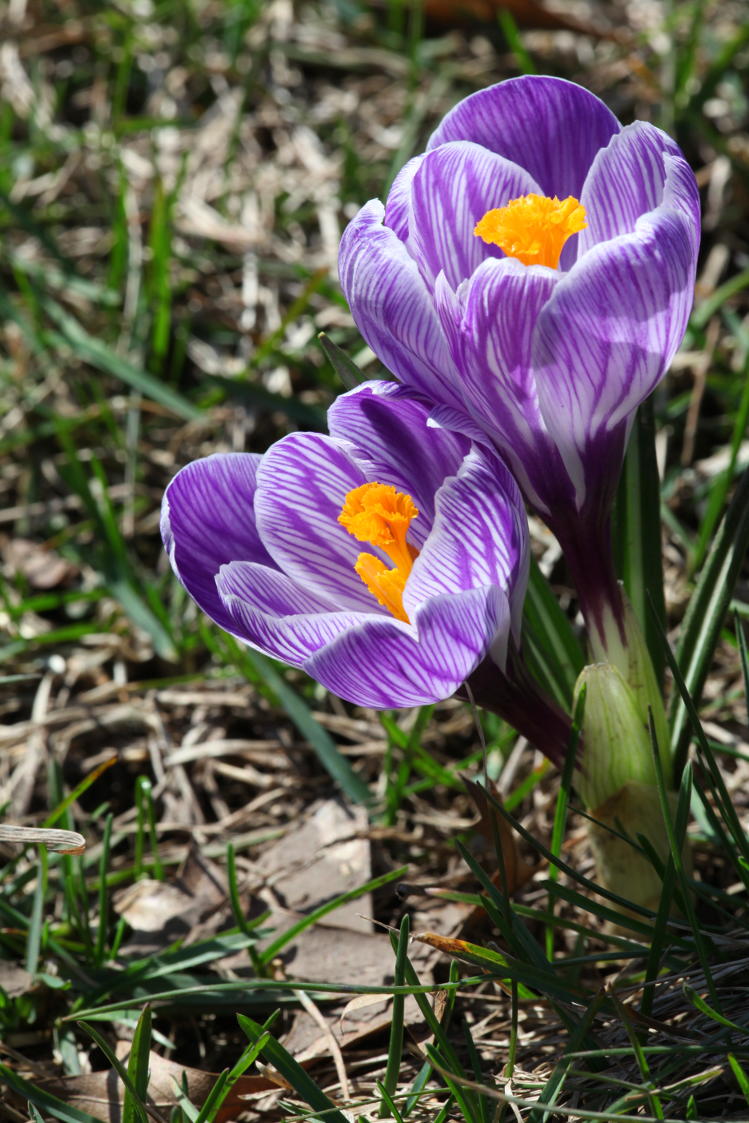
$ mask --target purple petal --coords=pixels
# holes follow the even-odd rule
[[[579,256],[596,243],[633,232],[639,217],[663,204],[667,178],[670,182],[669,205],[682,210],[699,231],[699,197],[695,178],[675,142],[654,126],[643,122],[635,122],[613,137],[608,146],[600,151],[591,168],[582,191],[581,200],[586,209],[588,226],[579,236]]]
[[[391,619],[374,620],[344,633],[310,659],[305,666],[306,671],[333,692],[356,704],[381,708],[421,705],[450,697],[480,662],[497,636],[504,636],[509,628],[509,607],[503,590],[493,587],[435,599],[423,605],[413,626]]]
[[[444,429],[429,426],[429,408],[406,394],[398,384],[385,382],[369,382],[337,398],[328,412],[328,425],[331,436],[349,440],[355,448],[355,457],[369,479],[391,485],[411,495],[421,513],[413,525],[413,543],[420,547],[428,532],[434,517],[434,496],[446,477],[457,472],[469,446],[466,439]]]
[[[217,454],[192,462],[181,470],[168,485],[162,505],[161,532],[173,569],[187,590],[203,611],[226,630],[233,631],[232,621],[216,590],[215,577],[222,565],[236,559],[252,560],[262,565],[274,565],[259,537],[253,506],[257,470],[261,457],[252,454]]]
[[[506,81],[478,92],[461,101],[443,120],[429,140],[429,150],[450,141],[461,140],[473,141],[526,169],[539,185],[543,194],[563,198],[570,194],[579,198],[585,178],[597,153],[620,129],[620,124],[606,106],[595,96],[576,84],[548,76],[524,76]]]
[[[690,165],[682,158],[666,154],[664,158],[666,173],[662,207],[680,211],[687,219],[695,262],[699,249],[701,230],[701,206],[696,179]]]
[[[487,446],[491,449],[491,442],[488,438],[485,430],[470,416],[464,404],[459,410],[452,407],[435,404],[430,411],[430,422],[434,425],[462,436],[483,448]]]
[[[628,424],[634,412],[664,374],[682,338],[692,304],[695,262],[689,221],[679,212],[663,206],[638,221],[636,232],[593,247],[559,283],[539,318],[534,356],[540,406],[547,426],[578,489],[578,507],[584,502],[586,482],[593,485],[602,472],[600,450],[606,448],[607,435]]]
[[[367,616],[362,613],[332,611],[301,585],[277,571],[250,563],[235,562],[221,568],[217,581],[217,590],[232,621],[231,631],[245,642],[271,656],[299,667],[312,655],[341,633],[359,625]],[[378,609],[376,601],[372,598],[373,608]]]
[[[454,384],[456,379],[445,340],[439,326],[431,295],[419,273],[417,266],[395,233],[382,224],[383,205],[374,200],[363,207],[344,232],[340,247],[339,266],[341,284],[360,332],[377,356],[401,381],[428,396],[435,396],[457,405],[458,401]]]
[[[532,360],[532,340],[539,314],[562,276],[544,267],[523,265],[513,259],[485,262],[456,296],[441,278],[436,287],[436,304],[464,389],[466,406],[475,424],[483,430],[486,438],[508,459],[528,499],[541,511],[548,512],[552,504],[570,499],[574,490],[548,432],[539,406]]]
[[[293,579],[310,588],[333,609],[364,611],[377,610],[376,602],[354,570],[356,559],[364,547],[337,522],[348,491],[368,482],[345,443],[320,434],[299,433],[289,435],[271,447],[263,458],[258,474],[255,508],[259,531],[275,565]]]
[[[445,594],[460,594],[463,590],[496,586],[509,593],[513,606],[513,626],[518,635],[529,566],[527,521],[521,495],[513,477],[499,458],[473,450],[466,459],[458,476],[448,480],[439,491],[436,501],[437,513],[433,529],[424,549],[416,560],[404,594],[404,606],[411,619],[418,618],[418,606],[429,599]]]
[[[498,247],[488,244],[474,234],[474,228],[486,212],[539,189],[532,177],[521,167],[481,146],[468,142],[453,142],[427,153],[412,179],[408,247],[411,255],[419,262],[423,276],[431,285],[442,270],[454,289],[471,274],[485,258],[505,256]]]
[[[397,174],[389,191],[385,207],[384,218],[384,224],[392,230],[402,242],[406,242],[408,235],[410,210],[411,188],[413,178],[425,157],[423,153],[410,159]]]

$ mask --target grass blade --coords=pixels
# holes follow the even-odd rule
[[[220,1108],[238,1080],[255,1061],[262,1051],[270,1037],[270,1032],[266,1029],[260,1036],[255,1043],[248,1046],[230,1070],[225,1070],[219,1077],[206,1098],[196,1118],[194,1123],[213,1123]],[[277,1019],[275,1012],[266,1022],[266,1027]]]
[[[403,1050],[405,998],[401,995],[395,995],[392,1004],[391,1023],[386,1070],[382,1083],[383,1101],[380,1106],[379,1117],[384,1118],[392,1108],[392,1098],[397,1088]],[[403,985],[405,975],[405,968],[410,932],[410,916],[406,913],[402,919],[399,934],[395,948],[396,955],[394,981],[397,986]],[[394,937],[390,936],[394,943]]]
[[[356,365],[346,352],[331,340],[325,333],[321,332],[317,337],[320,345],[335,372],[341,380],[347,390],[353,389],[362,382],[366,380],[366,376]]]
[[[63,1123],[104,1123],[100,1117],[96,1117],[67,1104],[50,1093],[37,1087],[17,1074],[7,1065],[0,1063],[0,1077],[6,1085],[22,1097],[31,1105]]]
[[[279,952],[301,933],[320,919],[340,906],[350,901],[355,900],[367,893],[372,892],[391,882],[402,879],[407,872],[408,867],[401,867],[373,879],[356,888],[327,901],[300,919],[263,949],[259,959],[263,965],[269,964]]]
[[[142,1012],[135,1030],[127,1066],[128,1075],[132,1083],[132,1090],[126,1086],[123,1103],[122,1123],[148,1123],[148,1116],[145,1110],[145,1101],[148,1095],[149,1073],[149,1060],[151,1045],[151,1008],[147,1005]]]
[[[536,562],[532,560],[524,610],[523,637],[525,657],[532,672],[558,702],[566,709],[571,703],[575,681],[584,664],[583,651],[566,616]]]
[[[744,363],[744,376],[742,392],[730,442],[728,463],[711,488],[706,510],[700,526],[699,534],[690,559],[690,569],[695,572],[702,566],[710,542],[712,538],[731,485],[734,479],[739,452],[749,421],[749,363]]]
[[[665,609],[661,541],[660,482],[655,449],[655,429],[652,400],[647,400],[639,409],[633,427],[620,481],[613,520],[614,544],[618,574],[622,579],[636,615],[642,626],[658,683],[663,682],[664,656],[660,637],[665,628]]]
[[[716,536],[704,567],[700,575],[686,615],[676,656],[686,688],[694,704],[698,705],[726,612],[733,594],[735,583],[749,544],[749,469],[743,474]],[[677,692],[671,709],[672,729],[672,752],[676,761],[684,757],[690,738],[688,713],[681,697]]]
[[[733,1054],[729,1053],[727,1056],[732,1072],[749,1107],[749,1079],[741,1065]]]
[[[126,1097],[130,1096],[131,1107],[129,1117],[123,1116],[122,1123],[150,1123],[146,1108],[139,1090],[143,1085],[143,1075],[141,1071],[137,1075],[137,1085],[129,1071],[114,1053],[105,1037],[93,1026],[88,1022],[80,1021],[80,1025],[91,1037],[107,1059],[124,1085]],[[146,1055],[145,1074],[146,1088],[148,1079],[148,1068]],[[148,1040],[150,1044],[150,1014],[148,1020]],[[140,1026],[143,1020],[143,1014],[138,1024]],[[133,1041],[133,1051],[137,1047]]]
[[[49,861],[47,852],[44,846],[38,846],[39,870],[34,893],[31,913],[27,935],[26,954],[26,969],[31,975],[35,974],[38,968],[44,925],[43,920],[48,881],[48,867]]]
[[[180,394],[148,373],[120,356],[100,340],[86,332],[82,325],[53,301],[44,299],[43,305],[46,312],[59,328],[66,343],[72,346],[82,361],[102,372],[113,376],[147,398],[159,403],[173,414],[186,420],[199,420],[202,416],[201,411]]]
[[[325,1094],[308,1074],[282,1045],[268,1033],[266,1027],[239,1013],[236,1020],[253,1045],[265,1041],[260,1050],[267,1063],[272,1064],[297,1093],[315,1112],[323,1113],[327,1123],[350,1123],[346,1117]]]

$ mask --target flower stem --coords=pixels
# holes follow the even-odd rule
[[[578,518],[561,521],[551,527],[562,548],[571,580],[575,588],[592,647],[598,642],[605,647],[613,622],[619,629],[621,642],[626,643],[623,592],[615,571],[610,522],[607,517],[602,523],[597,520],[585,520]]]
[[[665,777],[671,783],[672,769],[669,757],[669,734],[662,692],[648,650],[642,627],[615,572],[610,524],[607,518],[603,520],[568,520],[560,527],[553,528],[562,546],[588,632],[589,653],[592,662],[610,664],[617,668],[634,694],[644,729],[648,729],[652,714]]]
[[[472,674],[458,695],[499,716],[514,728],[558,767],[562,766],[569,747],[571,735],[571,719],[541,687],[532,676],[519,653],[512,649],[508,652],[506,672],[502,672],[488,656]]]

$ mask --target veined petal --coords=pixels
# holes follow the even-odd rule
[[[308,584],[304,585],[278,570],[248,561],[234,560],[222,566],[216,577],[216,584],[222,599],[231,596],[239,598],[271,616],[301,615],[319,613],[330,611],[330,606]]]
[[[411,186],[414,177],[426,155],[422,154],[412,157],[397,174],[390,189],[385,206],[384,217],[384,224],[392,230],[402,242],[406,242],[408,237],[410,208]]]
[[[316,433],[293,433],[273,445],[264,456],[258,472],[255,508],[259,532],[276,566],[296,581],[314,589],[316,594],[333,609],[377,611],[378,606],[353,568],[362,547],[337,521],[349,491],[368,481],[353,459],[350,446],[345,442]]]
[[[253,507],[257,469],[261,458],[251,453],[215,454],[188,464],[171,480],[162,502],[161,533],[172,567],[184,586],[203,611],[227,631],[233,631],[232,622],[216,590],[215,577],[222,565],[237,558],[255,561],[262,565],[274,565],[259,536]]]
[[[540,190],[532,176],[517,164],[475,143],[459,141],[447,143],[427,153],[412,178],[408,242],[409,253],[419,262],[422,274],[430,285],[442,270],[454,289],[487,258],[505,256],[497,246],[487,244],[474,233],[474,228],[487,211],[504,206],[513,199]]]
[[[664,160],[666,171],[666,178],[664,187],[662,207],[677,210],[683,213],[687,219],[695,263],[699,249],[701,232],[701,205],[695,176],[689,164],[682,158],[666,154]]]
[[[381,708],[421,705],[448,698],[478,665],[496,636],[506,633],[509,628],[509,609],[506,596],[497,586],[486,589],[473,589],[458,595],[437,598],[422,605],[414,624],[410,626],[392,618],[376,620],[345,632],[309,660],[305,666],[306,671],[333,692],[356,704]]]
[[[429,139],[428,148],[432,149],[449,141],[466,140],[475,142],[526,169],[539,185],[542,194],[562,198],[571,195],[579,198],[586,175],[597,153],[621,127],[614,115],[597,97],[576,84],[554,77],[525,76],[505,81],[470,95],[450,111]]]
[[[364,206],[344,231],[339,252],[339,269],[341,284],[361,334],[386,367],[403,382],[429,397],[435,395],[435,390],[451,403],[456,404],[455,376],[445,339],[440,329],[430,293],[415,263],[395,233],[383,224],[383,205],[375,200]]]
[[[437,512],[433,529],[423,551],[416,560],[404,594],[404,607],[412,618],[419,619],[419,606],[430,599],[445,594],[457,594],[469,589],[497,586],[508,592],[513,608],[513,629],[519,637],[520,617],[526,589],[529,562],[527,521],[521,495],[513,476],[498,457],[474,450],[466,458],[457,476],[446,480],[436,496]]]
[[[248,644],[273,657],[299,667],[312,655],[342,632],[357,626],[368,618],[364,613],[332,611],[329,606],[321,606],[316,597],[303,586],[275,570],[245,562],[232,562],[220,570],[216,583],[221,600],[233,623],[232,632]]]
[[[459,410],[452,407],[439,404],[434,404],[430,410],[430,423],[437,427],[452,431],[465,437],[482,448],[486,448],[489,452],[493,451],[492,444],[486,433],[471,416],[464,404]]]
[[[507,458],[526,495],[540,511],[548,512],[553,503],[568,500],[574,491],[553,441],[549,437],[539,405],[532,362],[532,340],[539,314],[562,276],[542,266],[526,266],[513,259],[486,261],[455,295],[442,277],[437,280],[435,303],[457,367],[460,371],[466,409],[487,440]]]
[[[368,382],[337,398],[327,413],[330,436],[348,440],[354,446],[356,459],[369,479],[394,486],[412,496],[420,512],[409,533],[415,546],[421,547],[434,518],[434,496],[446,477],[457,471],[470,446],[467,439],[447,430],[428,425],[429,408],[409,395],[396,383]]]
[[[663,376],[683,336],[692,303],[695,262],[689,221],[679,212],[663,206],[638,221],[636,232],[593,247],[561,281],[539,316],[534,352],[539,403],[548,429],[559,448],[571,478],[578,484],[578,508],[585,500],[585,480],[591,487],[604,473],[600,459],[610,433],[621,443],[620,427],[628,424],[635,410]]]
[[[698,237],[699,227],[699,196],[694,175],[684,159],[677,144],[661,130],[646,122],[634,122],[612,138],[608,146],[600,151],[593,163],[582,191],[581,202],[586,210],[588,225],[579,235],[579,256],[596,243],[633,232],[640,217],[663,204],[667,178],[671,180],[672,186],[667,204],[683,211],[694,223]]]

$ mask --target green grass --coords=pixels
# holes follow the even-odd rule
[[[486,27],[443,26],[409,2],[369,6],[354,0],[301,4],[289,25],[255,0],[107,8],[79,0],[63,9],[47,2],[4,37],[18,69],[0,108],[0,549],[0,708],[16,740],[0,741],[7,819],[83,832],[90,846],[82,856],[5,850],[0,915],[0,1099],[8,1119],[96,1119],[46,1088],[44,1077],[78,1076],[83,1056],[123,1085],[122,1119],[146,1120],[149,1051],[216,1067],[216,1081],[201,1105],[176,1092],[172,1121],[218,1121],[233,1087],[261,1059],[288,1081],[271,1118],[503,1121],[563,1119],[719,1119],[749,1110],[749,1025],[745,1011],[749,857],[742,735],[746,686],[746,432],[749,413],[745,198],[749,39],[740,5],[653,5],[651,29],[627,30],[626,41],[533,33],[505,13]],[[190,459],[217,449],[261,450],[292,428],[323,428],[326,407],[340,390],[380,371],[354,330],[334,275],[335,237],[354,207],[384,188],[457,98],[505,75],[536,70],[583,81],[627,121],[643,115],[673,132],[701,177],[707,209],[701,280],[683,354],[637,427],[617,505],[620,569],[671,690],[673,744],[683,770],[661,910],[654,916],[595,886],[561,831],[576,810],[575,791],[529,761],[512,773],[514,733],[492,716],[480,722],[452,706],[373,718],[333,701],[305,678],[242,648],[204,622],[168,572],[158,536],[158,503],[171,474]],[[196,759],[179,769],[163,762],[192,736],[278,745],[256,768],[283,796],[292,817],[334,792],[368,811],[377,868],[355,890],[330,892],[293,923],[276,929],[246,912],[242,876],[286,826],[258,801],[255,821],[240,820],[248,789]],[[221,930],[128,958],[121,953],[132,932],[111,897],[148,877],[171,884],[190,838],[226,872],[230,913]],[[310,927],[362,894],[372,893],[393,985],[279,978],[273,961]],[[364,1047],[345,1103],[330,1065],[302,1068],[283,1040],[302,991],[333,1018],[352,995],[391,995],[392,1031]],[[526,612],[527,649],[535,674],[567,706],[583,658],[558,567],[534,572]],[[476,909],[478,935],[441,946],[440,982],[421,983],[408,922],[394,888],[398,881],[435,883],[442,898]],[[463,781],[484,767],[503,792],[489,803],[545,873],[514,895],[491,879],[499,858],[474,851]],[[402,1010],[412,994],[431,1037],[411,1040]],[[695,850],[695,875],[679,861],[685,830]],[[28,790],[18,786],[23,753],[36,762]],[[28,972],[18,990],[3,972],[12,965]],[[129,1062],[114,1051],[125,1032],[133,1038]],[[242,973],[231,979],[223,966],[242,955]],[[658,575],[665,560],[666,600],[660,599]],[[221,692],[245,701],[222,707]]]

